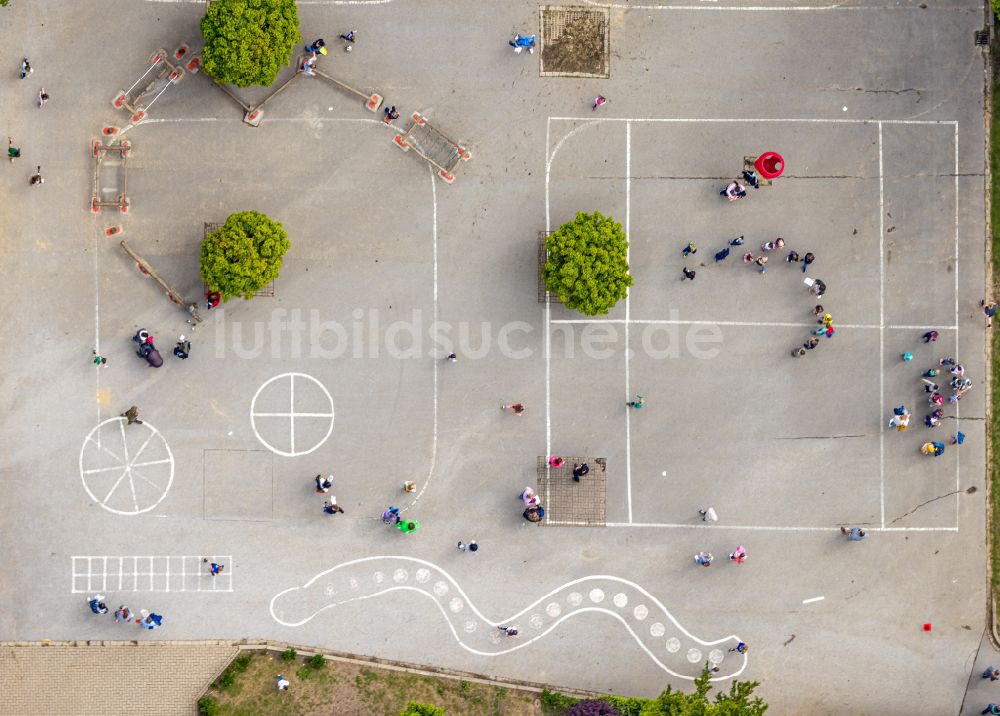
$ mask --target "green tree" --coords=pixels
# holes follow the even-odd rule
[[[257,290],[276,278],[282,265],[283,256],[291,245],[281,224],[258,212],[248,211],[230,215],[223,226],[206,236],[202,245],[200,264],[202,279],[209,288],[220,293],[222,302],[240,294],[249,300]]]
[[[622,716],[763,716],[769,706],[759,697],[754,697],[753,692],[760,683],[735,681],[730,684],[728,691],[716,693],[714,701],[708,699],[712,687],[707,662],[701,674],[694,682],[696,690],[690,694],[674,690],[669,685],[658,697],[651,699],[605,695],[600,699],[613,707]],[[542,703],[546,714],[573,714],[574,704],[581,705],[590,703],[550,692],[543,692]]]
[[[287,65],[294,46],[301,41],[296,0],[217,0],[209,5],[200,25],[205,44],[202,54],[204,72],[218,81],[244,87],[255,85],[271,86],[281,68]]]
[[[606,314],[610,308],[627,295],[627,290],[633,283],[627,259],[628,244],[621,224],[597,212],[590,214],[579,212],[574,220],[563,225],[546,239],[548,258],[543,270],[544,285],[568,308],[578,310],[586,315]]]
[[[400,712],[400,716],[445,716],[445,710],[432,705],[422,704],[410,701],[402,712]]]

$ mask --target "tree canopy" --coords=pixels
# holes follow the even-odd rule
[[[258,212],[248,211],[230,215],[222,227],[210,233],[203,241],[200,264],[202,279],[211,290],[220,292],[222,302],[240,294],[249,300],[253,294],[278,276],[286,251],[291,247],[287,235],[281,224]]]
[[[606,314],[616,303],[627,295],[627,290],[633,283],[627,259],[628,243],[620,223],[597,212],[590,214],[579,212],[574,220],[564,224],[546,239],[547,261],[543,268],[543,276],[547,290],[556,295],[567,308],[578,310],[586,315]]]
[[[209,5],[200,25],[205,44],[202,54],[204,72],[216,80],[242,87],[272,84],[281,68],[287,65],[293,49],[301,40],[296,0],[217,0]]]

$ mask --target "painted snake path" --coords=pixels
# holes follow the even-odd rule
[[[614,576],[592,575],[568,582],[544,595],[517,613],[498,620],[485,617],[449,574],[433,563],[405,556],[376,556],[344,562],[317,575],[300,587],[292,587],[276,594],[270,601],[270,614],[279,624],[289,627],[302,626],[324,611],[345,604],[397,591],[412,591],[429,599],[437,605],[454,637],[463,649],[480,656],[498,656],[524,648],[548,634],[562,622],[578,614],[600,612],[618,620],[639,646],[662,670],[676,677],[692,680],[699,675],[706,660],[721,666],[713,680],[731,679],[742,673],[747,663],[746,655],[727,651],[740,641],[734,634],[714,641],[705,641],[688,632],[653,595],[634,583]],[[521,632],[517,638],[506,638],[496,626],[517,624]]]

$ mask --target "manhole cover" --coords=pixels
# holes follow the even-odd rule
[[[554,76],[610,78],[610,8],[600,8],[572,6],[540,6],[541,60],[540,76]]]

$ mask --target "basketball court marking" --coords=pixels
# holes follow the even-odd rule
[[[879,169],[880,255],[879,324],[841,325],[845,328],[879,329],[879,373],[880,387],[878,423],[880,427],[879,466],[880,521],[879,531],[958,531],[960,508],[960,451],[954,449],[956,477],[956,519],[954,527],[885,527],[884,421],[884,332],[886,328],[899,329],[932,328],[894,325],[886,326],[884,319],[884,221],[885,209],[884,186],[883,125],[952,126],[954,131],[954,272],[954,324],[943,329],[954,331],[956,354],[959,346],[958,263],[959,221],[958,203],[959,199],[958,122],[954,120],[902,120],[807,118],[620,118],[608,117],[602,118],[549,116],[546,128],[545,195],[546,230],[551,232],[551,209],[550,188],[551,168],[557,154],[567,140],[582,130],[609,122],[624,122],[626,126],[625,139],[625,175],[626,237],[630,222],[631,200],[631,124],[638,123],[716,124],[780,123],[873,125],[877,130]],[[551,319],[551,303],[546,302],[544,312],[546,338],[545,342],[546,454],[551,454],[551,325],[561,323],[608,323],[624,325],[627,342],[629,325],[633,323],[694,325],[781,326],[781,323],[717,321],[643,320],[631,319],[628,295],[625,304],[626,319]],[[697,525],[633,523],[630,466],[631,462],[630,416],[626,410],[626,492],[628,515],[628,523],[607,523],[609,527],[635,526],[692,527]],[[553,121],[566,121],[578,123],[561,137],[551,151],[551,125]],[[742,529],[787,529],[793,531],[827,531],[828,527],[746,527]],[[631,399],[628,367],[629,353],[626,349],[625,384],[627,399]],[[960,421],[960,411],[956,402],[956,421]]]
[[[187,555],[85,555],[72,557],[71,593],[182,592],[233,592],[232,570],[233,564],[232,555],[212,555],[207,558],[226,567],[221,573],[213,577],[204,561],[205,556]]]

